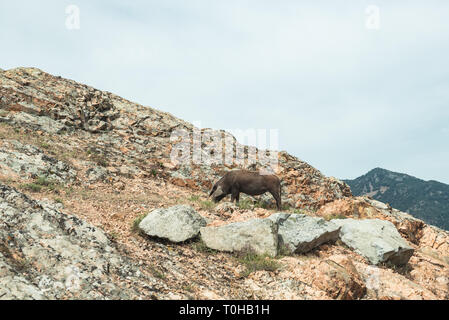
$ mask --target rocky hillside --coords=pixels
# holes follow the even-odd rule
[[[224,202],[216,205],[206,197],[212,183],[224,172],[238,166],[183,164],[171,163],[170,154],[175,142],[170,139],[172,132],[178,129],[192,130],[194,126],[167,113],[133,103],[117,96],[31,68],[19,68],[0,72],[0,299],[333,299],[449,299],[449,233],[367,197],[353,197],[348,186],[339,180],[323,176],[318,170],[285,152],[279,152],[279,175],[283,182],[283,213],[276,213],[270,197],[242,197],[239,206]]]
[[[429,224],[437,226],[449,231],[449,185],[434,181],[426,181],[404,174],[394,172],[379,168],[376,168],[364,175],[353,180],[344,180],[350,186],[354,195],[360,196],[365,195],[388,204],[405,212],[407,212]]]

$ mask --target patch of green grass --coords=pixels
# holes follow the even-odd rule
[[[237,261],[245,266],[245,270],[239,276],[243,278],[249,276],[253,272],[262,270],[265,271],[274,271],[280,268],[281,264],[273,258],[266,254],[261,255],[257,254],[250,250],[244,250],[244,251],[237,253],[236,256]]]
[[[294,209],[293,209],[289,212],[296,214],[302,214],[309,215],[309,212],[304,209],[296,208]]]
[[[207,200],[201,200],[200,196],[198,195],[192,195],[187,199],[191,202],[195,202],[198,203],[203,210],[210,210],[214,208],[215,207],[215,203],[213,201]]]
[[[215,203],[213,201],[207,200],[201,200],[200,196],[198,195],[191,195],[187,200],[191,202],[195,202],[198,203],[203,210],[210,210],[214,208],[215,207]]]
[[[253,208],[254,206],[253,201],[249,199],[244,199],[239,201],[238,206],[241,209],[248,210]]]
[[[198,202],[200,199],[201,198],[197,195],[191,195],[188,199],[189,201]]]
[[[42,186],[35,183],[29,183],[27,184],[21,184],[20,187],[22,189],[33,192],[37,193],[42,191]]]
[[[132,231],[139,234],[141,233],[141,230],[139,229],[139,225],[141,222],[146,216],[146,214],[141,214],[143,215],[139,215],[133,222],[132,227]]]
[[[270,204],[265,201],[259,200],[257,200],[254,204],[254,208],[257,208],[270,209]]]
[[[52,180],[48,179],[47,177],[41,176],[42,177],[38,177],[35,181],[35,184],[45,187],[52,191],[53,191],[59,188],[60,185],[59,182]]]
[[[52,180],[51,182],[47,177],[40,176],[42,177],[38,177],[35,181],[35,183],[41,186],[48,186],[52,184]]]
[[[345,215],[341,214],[332,214],[325,217],[326,222],[327,221],[329,221],[335,219],[346,219],[347,217]]]
[[[42,142],[38,145],[42,148],[45,149],[49,149],[50,147],[50,145],[49,144],[45,142]]]
[[[207,200],[203,200],[205,201],[200,201],[199,204],[203,210],[210,210],[214,208],[215,207],[215,203],[213,201]]]
[[[295,208],[293,208],[293,207],[288,204],[285,203],[284,205],[283,203],[281,207],[282,211],[290,211]]]
[[[31,183],[23,184],[20,185],[20,188],[33,192],[40,192],[44,190],[49,190],[54,191],[59,187],[59,183],[49,179],[46,177],[42,176],[37,178]]]
[[[60,198],[55,198],[54,200],[55,202],[60,204],[64,204],[63,200]]]

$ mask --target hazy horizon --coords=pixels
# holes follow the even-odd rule
[[[411,1],[404,5],[382,1],[349,1],[344,4],[286,1],[281,4],[265,1],[190,1],[135,1],[131,5],[117,0],[102,4],[85,1],[49,1],[42,3],[16,1],[0,5],[0,38],[7,47],[0,54],[0,68],[32,67],[116,94],[134,102],[168,112],[186,121],[217,129],[252,128],[279,129],[279,148],[307,162],[326,175],[344,179],[354,179],[377,167],[410,175],[422,179],[449,183],[449,60],[449,21],[447,17],[449,3],[441,1]],[[67,6],[74,4],[80,11],[79,29],[67,29]],[[366,27],[371,11],[365,9],[374,4],[379,11],[379,29]]]

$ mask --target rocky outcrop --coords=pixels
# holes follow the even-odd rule
[[[338,238],[340,228],[332,222],[328,222],[321,218],[313,217],[302,214],[294,214],[290,215],[280,214],[276,214],[268,218],[277,222],[279,226],[278,232],[279,236],[279,244],[282,249],[291,253],[305,253],[327,242],[335,242]]]
[[[143,274],[129,259],[119,254],[105,234],[97,228],[73,216],[69,216],[51,207],[32,200],[13,189],[0,184],[0,299],[125,299],[154,297],[156,280]]]
[[[320,262],[317,267],[313,271],[314,275],[311,284],[327,292],[332,298],[340,300],[353,300],[362,298],[366,293],[367,288],[362,276],[360,275],[350,258],[343,255],[334,255]]]
[[[373,264],[378,264],[384,262],[388,262],[397,265],[402,265],[406,264],[412,255],[414,250],[400,235],[393,224],[390,222],[378,219],[355,220],[353,219],[336,219],[334,223],[341,227],[340,232],[340,238],[343,243],[368,259]]]
[[[76,173],[75,170],[65,163],[49,156],[35,146],[29,145],[24,145],[18,141],[14,140],[4,140],[0,142],[0,172],[7,173],[11,171],[25,178],[35,178],[42,177],[60,183],[73,181],[76,177]]]
[[[381,268],[376,266],[358,263],[354,263],[365,284],[367,289],[367,294],[371,299],[386,300],[433,300],[438,298],[432,291],[400,274],[396,273],[390,269]]]
[[[201,239],[208,247],[216,250],[232,252],[249,250],[258,254],[267,254],[273,257],[277,255],[278,243],[277,224],[270,220],[266,219],[254,219],[244,222],[238,222],[216,227],[207,227],[201,228]]]
[[[155,210],[150,213],[140,222],[139,227],[145,234],[153,237],[157,237],[169,240],[173,242],[182,242],[194,238],[198,235],[201,228],[202,227],[206,226],[206,220],[193,209],[189,206],[180,205],[165,209],[163,208]]]

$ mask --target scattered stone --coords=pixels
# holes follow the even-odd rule
[[[266,219],[253,219],[243,222],[238,222],[216,227],[205,227],[200,229],[201,238],[207,247],[220,251],[235,252],[249,250],[259,254],[267,254],[273,257],[277,255],[278,241],[278,237],[277,233],[278,229],[277,224],[270,220]]]
[[[331,298],[339,300],[353,300],[362,298],[366,293],[367,288],[363,279],[355,267],[351,259],[343,255],[334,255],[320,262],[317,268],[313,269],[314,274],[312,282],[312,285],[326,292]]]
[[[380,300],[434,300],[438,297],[430,290],[400,274],[388,268],[382,268],[372,265],[368,265],[360,263],[354,263],[357,269],[366,285],[367,290],[367,294],[371,299]]]
[[[393,224],[388,221],[377,219],[356,220],[352,219],[337,219],[333,222],[341,227],[340,232],[340,238],[342,242],[360,254],[368,259],[371,263],[376,265],[383,262],[389,262],[395,265],[403,265],[407,263],[414,251],[401,236]]]
[[[206,226],[207,223],[205,219],[195,211],[192,207],[184,205],[179,205],[174,207],[157,209],[148,214],[139,224],[139,228],[147,235],[160,238],[167,239],[173,242],[182,242],[194,238],[198,235],[200,228]]]
[[[219,213],[223,214],[224,213],[232,213],[236,210],[238,210],[238,208],[234,203],[230,202],[221,202],[216,206],[214,210]]]
[[[90,183],[100,181],[104,181],[108,175],[108,171],[107,169],[103,167],[97,166],[98,167],[93,167],[88,169],[85,174],[87,178]]]

